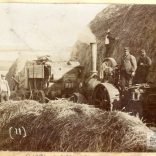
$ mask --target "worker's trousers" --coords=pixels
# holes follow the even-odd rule
[[[9,100],[9,96],[7,91],[2,91],[1,94],[1,102],[8,101]]]
[[[110,44],[105,44],[105,56],[103,57],[110,57],[111,53],[111,48]]]
[[[125,71],[121,71],[121,83],[122,89],[125,89],[125,87],[128,87],[132,85],[133,77],[133,76]]]
[[[135,83],[141,84],[139,83],[146,83],[147,81],[147,77],[149,72],[149,68],[143,67],[138,67],[137,72],[136,70]]]

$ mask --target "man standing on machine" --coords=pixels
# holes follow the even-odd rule
[[[138,66],[136,73],[136,77],[135,80],[136,78],[136,83],[145,83],[147,82],[147,78],[149,71],[149,69],[152,63],[151,59],[146,55],[146,52],[143,48],[141,51],[141,55],[139,59],[137,64]]]
[[[125,90],[125,87],[128,87],[132,85],[133,78],[135,75],[136,70],[137,68],[137,64],[136,59],[132,54],[131,56],[129,47],[125,47],[124,50],[124,54],[122,58],[121,59],[121,85],[123,90]]]
[[[114,38],[111,34],[110,29],[108,29],[105,37],[105,52],[104,57],[110,57],[112,53],[112,50],[115,40],[118,40],[120,38]]]
[[[48,65],[48,64],[45,63],[44,66],[44,80],[45,84],[44,82],[46,88],[48,88],[49,87],[50,75],[51,74],[50,69]]]

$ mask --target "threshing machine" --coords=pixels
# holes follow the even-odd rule
[[[78,87],[80,80],[81,82],[81,77],[83,68],[78,61],[51,61],[46,55],[35,60],[26,63],[24,70],[22,72],[18,74],[18,78],[23,76],[23,80],[19,80],[15,77],[13,77],[13,80],[18,84],[22,83],[22,81],[24,81],[24,85],[20,88],[19,87],[19,92],[23,93],[23,98],[36,100],[42,103],[47,101],[51,99],[62,98],[67,98],[71,96],[73,92],[75,92]]]

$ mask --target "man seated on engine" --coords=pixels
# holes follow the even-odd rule
[[[100,68],[100,78],[102,82],[107,82],[107,81],[111,82],[112,77],[113,73],[113,68],[108,66],[106,61],[105,63],[104,61],[104,64],[103,62]]]

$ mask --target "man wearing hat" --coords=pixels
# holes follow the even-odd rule
[[[0,87],[0,88],[1,102],[6,101],[10,100],[9,99],[10,93],[10,88],[8,84],[7,80],[5,80],[5,75],[1,74]]]
[[[111,54],[112,44],[113,46],[114,41],[118,39],[119,38],[116,38],[112,37],[110,30],[111,29],[108,29],[105,37],[105,57],[109,57]]]
[[[149,69],[152,63],[151,59],[146,55],[146,53],[145,49],[142,49],[140,52],[141,54],[139,59],[137,63],[138,67],[136,72],[136,76],[135,80],[136,78],[136,83],[145,83],[147,82],[147,78],[149,71]]]
[[[121,59],[121,68],[120,66],[121,72],[121,82],[122,88],[124,91],[125,87],[130,87],[128,86],[132,85],[133,78],[135,74],[137,68],[137,64],[136,59],[133,55],[130,54],[130,50],[129,47],[125,47],[124,50],[124,54],[122,58]]]
[[[44,81],[45,85],[44,83],[45,86],[43,87],[48,88],[49,86],[50,76],[51,70],[50,72],[50,67],[48,63],[45,63],[44,66]]]

